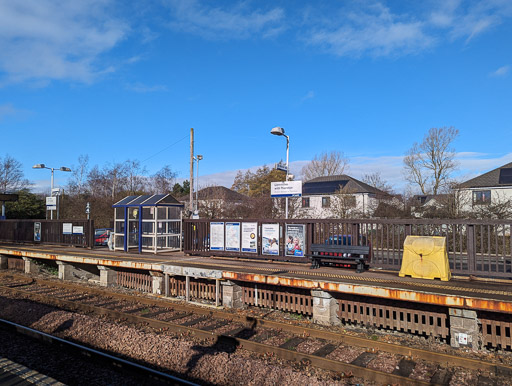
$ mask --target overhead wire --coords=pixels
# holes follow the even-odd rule
[[[179,143],[190,136],[189,135],[188,133],[187,135],[175,142],[161,150],[142,161],[140,162],[143,163],[153,158],[159,154],[167,150],[173,146]]]

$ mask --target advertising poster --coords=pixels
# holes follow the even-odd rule
[[[242,223],[242,252],[257,253],[257,249],[258,245],[257,240],[257,222],[251,222],[249,223]]]
[[[305,224],[286,224],[285,239],[285,256],[304,256],[305,250]]]
[[[40,242],[41,240],[41,223],[39,222],[34,222],[34,241],[36,241]]]
[[[224,250],[224,222],[213,222],[211,223],[210,224],[210,250],[220,250],[220,251]]]
[[[262,254],[273,255],[279,255],[279,224],[262,224]]]
[[[226,222],[226,246],[225,251],[240,251],[240,222]]]

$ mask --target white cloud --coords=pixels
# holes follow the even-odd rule
[[[90,82],[98,75],[112,70],[112,68],[98,64],[98,57],[111,49],[123,39],[128,29],[124,23],[108,16],[110,0],[93,0],[88,2],[45,0],[26,0],[24,1],[0,1],[0,69],[5,75],[3,83],[21,82],[26,81],[72,80],[82,82]]]
[[[505,65],[492,72],[490,75],[496,77],[500,77],[504,76],[508,74],[510,70],[510,66],[509,65]]]
[[[5,118],[9,116],[13,116],[29,114],[30,112],[28,111],[15,108],[12,104],[3,104],[5,105],[0,105],[0,121]]]
[[[301,102],[305,102],[306,100],[313,99],[315,96],[315,92],[311,90],[309,91],[301,98]]]
[[[168,3],[172,11],[173,20],[170,22],[170,26],[177,30],[198,35],[211,39],[245,39],[257,34],[263,37],[273,36],[279,33],[283,30],[283,26],[282,21],[284,17],[284,11],[280,8],[273,8],[267,11],[255,10],[251,10],[246,3],[242,2],[237,5],[227,8],[213,7],[201,4],[195,0],[171,0]]]
[[[370,174],[376,172],[380,172],[382,179],[392,186],[396,192],[403,192],[407,187],[407,183],[403,177],[403,156],[395,156],[390,155],[378,157],[354,157],[350,159],[350,168],[347,174],[357,179],[362,179],[365,174]],[[473,152],[461,152],[456,154],[456,159],[459,163],[460,168],[455,177],[461,180],[466,180],[494,169],[512,161],[512,153],[499,156]],[[223,172],[200,176],[200,186],[221,185],[230,188],[238,171],[239,170],[231,170]],[[310,161],[306,160],[295,161],[290,163],[290,167],[291,173],[295,175],[295,179],[299,179],[302,167]],[[242,173],[248,170],[254,171],[264,165],[260,165],[246,169],[242,169]]]
[[[310,26],[302,38],[309,44],[318,46],[335,55],[357,57],[365,54],[372,56],[402,55],[420,52],[437,44],[448,38],[452,40],[463,38],[468,43],[477,36],[501,24],[507,18],[512,17],[512,2],[504,0],[489,0],[484,2],[452,0],[424,3],[423,7],[418,7],[414,14],[394,12],[382,2],[366,2],[348,5],[334,13],[330,19],[309,14],[307,22]]]

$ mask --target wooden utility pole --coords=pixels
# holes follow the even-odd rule
[[[190,130],[190,181],[189,202],[189,207],[190,217],[192,217],[193,211],[193,192],[194,182],[193,177],[194,173],[194,169],[193,165],[194,161],[194,130],[192,127]]]

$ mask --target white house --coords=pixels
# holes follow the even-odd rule
[[[473,212],[478,212],[486,206],[492,206],[503,207],[512,205],[512,162],[484,174],[464,182],[458,186],[463,200],[461,200],[464,211]]]
[[[302,204],[300,210],[300,214],[305,217],[312,218],[342,218],[364,216],[371,216],[377,207],[380,200],[385,199],[392,199],[389,194],[347,175],[336,175],[334,176],[318,177],[308,181],[303,184],[302,195]]]

